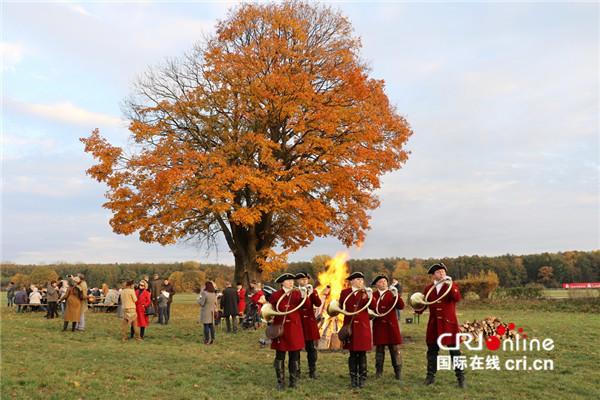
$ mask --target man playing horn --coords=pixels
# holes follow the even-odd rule
[[[272,324],[274,326],[282,326],[282,331],[281,335],[272,339],[271,346],[276,352],[274,366],[276,373],[278,390],[283,390],[285,387],[285,355],[288,351],[289,387],[292,388],[296,387],[297,376],[300,360],[300,351],[305,345],[300,312],[301,311],[297,310],[288,314],[282,315],[275,315]],[[294,290],[294,282],[295,276],[289,273],[285,273],[277,278],[275,282],[281,284],[281,288],[275,292],[270,296],[269,301],[275,312],[281,313],[285,313],[294,309],[301,304],[303,299],[299,290]]]
[[[373,321],[373,342],[376,347],[376,378],[382,377],[385,357],[385,348],[388,347],[390,354],[396,380],[400,380],[401,376],[401,368],[402,362],[400,350],[400,345],[402,341],[396,310],[400,310],[404,308],[404,303],[402,299],[395,288],[388,289],[388,278],[383,275],[378,275],[372,282],[371,286],[376,286],[377,290],[373,294],[373,298],[370,307],[377,316]]]
[[[371,301],[371,297],[364,286],[364,276],[362,272],[354,272],[345,279],[350,282],[350,287],[342,290],[339,301],[345,311],[351,313],[357,313],[353,315],[345,315],[342,329],[340,331],[340,340],[344,341],[344,348],[350,351],[348,364],[352,388],[363,388],[367,375],[367,359],[366,352],[372,350],[372,338],[368,305]],[[348,332],[342,336],[342,331]]]
[[[432,277],[433,282],[425,287],[423,293],[431,292],[429,296],[425,296],[425,301],[430,302],[429,307],[430,314],[427,328],[426,341],[428,347],[427,354],[427,373],[425,381],[425,385],[432,385],[435,381],[435,374],[437,370],[437,357],[440,349],[437,342],[440,335],[451,333],[442,339],[443,346],[454,347],[456,344],[456,334],[459,333],[459,327],[456,315],[456,303],[461,300],[461,295],[458,287],[447,274],[447,267],[442,263],[432,265],[428,270],[428,274]],[[455,357],[461,356],[460,350],[450,350],[450,355],[457,379],[458,387],[465,388],[465,382],[464,371],[459,365],[455,364]],[[422,313],[425,307],[419,310],[414,310],[418,313]]]
[[[317,291],[308,284],[310,277],[306,272],[300,272],[294,276],[300,288],[307,288],[307,293],[308,297],[300,310],[303,331],[305,343],[305,349],[307,353],[307,357],[309,372],[309,377],[313,379],[317,378],[316,373],[317,351],[315,345],[315,341],[319,341],[320,335],[315,315],[314,307],[320,307],[322,303]],[[300,376],[300,362],[298,368],[298,376]]]

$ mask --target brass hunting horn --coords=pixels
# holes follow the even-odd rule
[[[452,288],[452,279],[448,276],[447,276],[436,284],[431,286],[425,295],[421,292],[417,292],[410,296],[409,301],[410,306],[417,312],[424,310],[427,306],[441,300],[449,294]],[[445,284],[443,283],[449,283],[448,287],[444,293],[434,301],[429,301],[428,299],[433,290],[439,285]]]

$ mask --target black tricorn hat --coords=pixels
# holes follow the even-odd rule
[[[358,278],[363,278],[364,280],[364,274],[361,272],[356,271],[358,272],[354,272],[347,277],[346,280],[352,280]]]
[[[295,278],[295,276],[293,274],[289,273],[284,273],[278,277],[275,281],[277,283],[281,283],[286,280],[294,280]]]
[[[303,272],[300,272],[295,275],[295,279],[297,279],[306,278],[311,279],[310,275],[308,273],[301,271]]]
[[[377,282],[381,279],[386,279],[389,283],[389,280],[387,276],[380,274],[375,277],[372,282],[371,285],[372,286],[376,285]]]
[[[436,271],[442,269],[444,269],[447,273],[447,268],[441,261],[440,263],[432,264],[434,265],[430,266],[428,270],[428,274],[432,274]]]

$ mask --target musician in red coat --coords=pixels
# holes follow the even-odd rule
[[[429,290],[434,286],[430,294],[425,300],[433,303],[429,305],[430,314],[427,328],[426,341],[428,347],[427,356],[427,375],[424,384],[429,385],[435,383],[435,374],[437,371],[437,357],[440,349],[438,345],[438,339],[441,334],[452,334],[442,338],[441,342],[444,346],[453,347],[456,343],[456,334],[459,333],[459,326],[456,314],[456,303],[461,300],[461,295],[458,287],[447,274],[447,268],[442,262],[431,266],[428,271],[432,278],[433,282],[425,287],[423,292],[426,296]],[[464,370],[456,366],[455,371],[459,388],[465,388],[465,383]],[[454,358],[461,355],[460,350],[450,350],[452,365],[454,365]],[[425,308],[415,311],[421,314]],[[448,290],[448,295],[444,295]]]
[[[371,285],[376,287],[370,307],[376,314],[381,315],[373,320],[373,341],[376,348],[376,377],[382,377],[385,357],[385,348],[388,347],[394,369],[395,379],[400,380],[402,361],[400,351],[400,345],[402,342],[396,310],[400,310],[404,308],[404,304],[395,287],[388,288],[388,278],[383,275],[378,275],[373,281]]]
[[[148,289],[148,285],[146,281],[141,280],[136,291],[137,300],[135,304],[136,305],[137,323],[140,330],[140,336],[142,339],[144,338],[145,330],[149,323],[149,317],[146,313],[146,308],[152,304],[151,293]],[[130,334],[132,338],[134,334],[133,325]]]
[[[283,335],[271,340],[271,348],[277,351],[274,363],[277,377],[278,390],[283,390],[285,387],[285,355],[288,351],[289,388],[296,387],[297,377],[297,371],[299,367],[300,359],[300,352],[304,347],[305,343],[301,319],[301,315],[299,309],[286,315],[278,315],[273,318],[272,325],[283,325]],[[302,303],[303,297],[299,290],[294,289],[294,284],[295,276],[289,273],[285,273],[276,279],[276,283],[280,283],[282,287],[270,296],[269,301],[275,312],[288,312],[296,308]]]
[[[315,314],[315,307],[320,307],[322,303],[317,291],[308,284],[310,277],[306,272],[300,272],[295,275],[297,284],[301,288],[307,288],[308,297],[300,310],[305,343],[304,347],[307,353],[307,358],[309,370],[309,377],[313,379],[317,378],[316,373],[317,351],[315,345],[315,341],[319,341],[320,335]],[[298,375],[300,375],[300,366],[299,364]]]
[[[372,338],[368,305],[371,301],[372,293],[371,289],[364,286],[364,275],[360,272],[355,272],[345,279],[350,282],[350,287],[342,290],[339,301],[340,307],[346,312],[351,313],[363,310],[355,315],[345,315],[342,330],[350,329],[351,333],[348,339],[344,341],[344,348],[350,351],[349,362],[349,370],[352,388],[363,388],[367,375],[367,362],[366,351],[372,350]]]

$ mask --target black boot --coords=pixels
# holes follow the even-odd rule
[[[299,366],[300,363],[299,360],[294,359],[290,359],[289,362],[289,387],[291,388],[295,388],[297,383]]]
[[[465,382],[465,377],[464,370],[461,368],[455,368],[455,375],[457,379],[457,387],[463,389],[466,387]],[[450,353],[453,366],[454,364],[454,358],[461,355],[459,350],[453,350],[455,351],[450,351]]]
[[[354,388],[358,388],[358,363],[356,357],[356,353],[354,352],[350,352],[350,355],[348,361],[349,368],[349,372],[351,383],[351,387]]]
[[[400,350],[399,345],[392,345],[390,348],[391,355],[392,361],[392,365],[394,369],[394,373],[396,381],[397,380],[401,380],[401,366],[402,366]]]
[[[299,360],[297,363],[297,370],[295,371],[296,373],[296,379],[299,380],[301,376],[301,363]]]
[[[275,359],[274,363],[274,367],[276,372],[277,382],[277,391],[281,391],[285,389],[285,377],[284,364],[284,360],[281,360]]]
[[[376,365],[376,373],[375,377],[377,378],[381,378],[383,374],[383,369],[385,357],[385,350],[383,346],[377,346],[376,351],[375,359]]]
[[[433,346],[428,346],[427,357],[427,375],[424,384],[429,386],[435,382],[435,374],[437,370],[437,364],[436,364],[438,352],[439,350],[436,345],[431,345]]]
[[[359,388],[363,388],[365,384],[367,376],[367,361],[366,352],[362,352],[360,353],[359,366],[359,380],[358,384]]]
[[[317,379],[316,368],[317,357],[317,353],[318,352],[314,351],[308,354],[308,359],[309,377],[312,379]]]
[[[68,327],[68,321],[65,321],[63,324],[63,331],[66,331]]]

